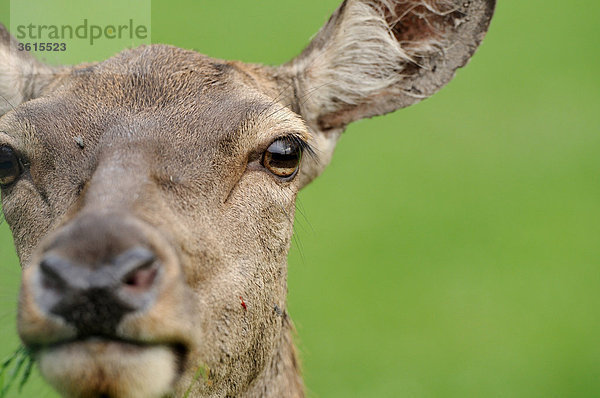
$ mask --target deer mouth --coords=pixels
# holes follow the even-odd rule
[[[72,339],[56,342],[46,346],[30,346],[29,348],[32,352],[34,356],[39,356],[45,351],[49,350],[68,349],[76,349],[88,347],[102,347],[107,350],[117,350],[124,354],[139,352],[154,347],[165,347],[169,349],[174,353],[178,360],[178,364],[182,371],[188,352],[187,347],[182,343],[159,343],[145,342],[129,339],[99,335]]]
[[[92,336],[87,338],[64,341],[43,347],[34,348],[33,352],[38,362],[41,373],[52,386],[66,397],[116,398],[125,397],[161,397],[171,392],[172,388],[182,375],[188,351],[183,344],[171,344],[151,343],[97,336]]]

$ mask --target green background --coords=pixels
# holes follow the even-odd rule
[[[295,242],[289,260],[289,310],[296,324],[308,395],[316,397],[600,397],[600,109],[600,3],[591,1],[547,1],[500,0],[488,35],[472,62],[443,90],[430,100],[393,114],[352,124],[342,138],[330,168],[299,195]],[[152,40],[197,50],[215,57],[279,64],[298,53],[336,7],[339,0],[230,0],[226,2],[190,1],[152,2]],[[9,354],[17,345],[14,321],[19,272],[8,228],[3,224],[0,233],[0,355]],[[54,396],[38,379],[28,385],[25,397]],[[0,20],[7,23],[8,7],[2,2]]]

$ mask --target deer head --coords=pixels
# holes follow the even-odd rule
[[[166,45],[145,46],[125,51],[97,64],[52,68],[17,50],[17,42],[0,26],[0,161],[1,202],[23,267],[17,329],[24,344],[32,350],[44,377],[65,397],[138,397],[189,396],[301,397],[303,390],[286,307],[286,259],[292,234],[296,193],[324,169],[345,126],[355,120],[384,114],[420,101],[441,89],[470,58],[485,35],[496,0],[346,0],[301,55],[279,68],[220,60]]]

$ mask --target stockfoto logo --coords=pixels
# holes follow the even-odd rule
[[[129,19],[126,24],[109,24],[99,25],[89,23],[88,19],[83,19],[82,23],[75,26],[70,24],[58,25],[45,25],[31,24],[25,25],[21,24],[16,26],[16,37],[20,40],[64,40],[83,39],[88,40],[90,45],[93,45],[95,41],[104,40],[122,39],[141,40],[148,38],[148,27],[143,24],[136,24],[133,19]]]

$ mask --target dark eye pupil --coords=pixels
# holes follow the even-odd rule
[[[263,165],[274,174],[280,177],[291,177],[297,172],[301,158],[301,147],[295,140],[289,139],[278,139],[271,144],[265,153],[263,159]]]
[[[12,149],[8,147],[0,147],[0,185],[8,185],[14,182],[18,178],[21,173],[21,169],[20,164],[16,155]]]

